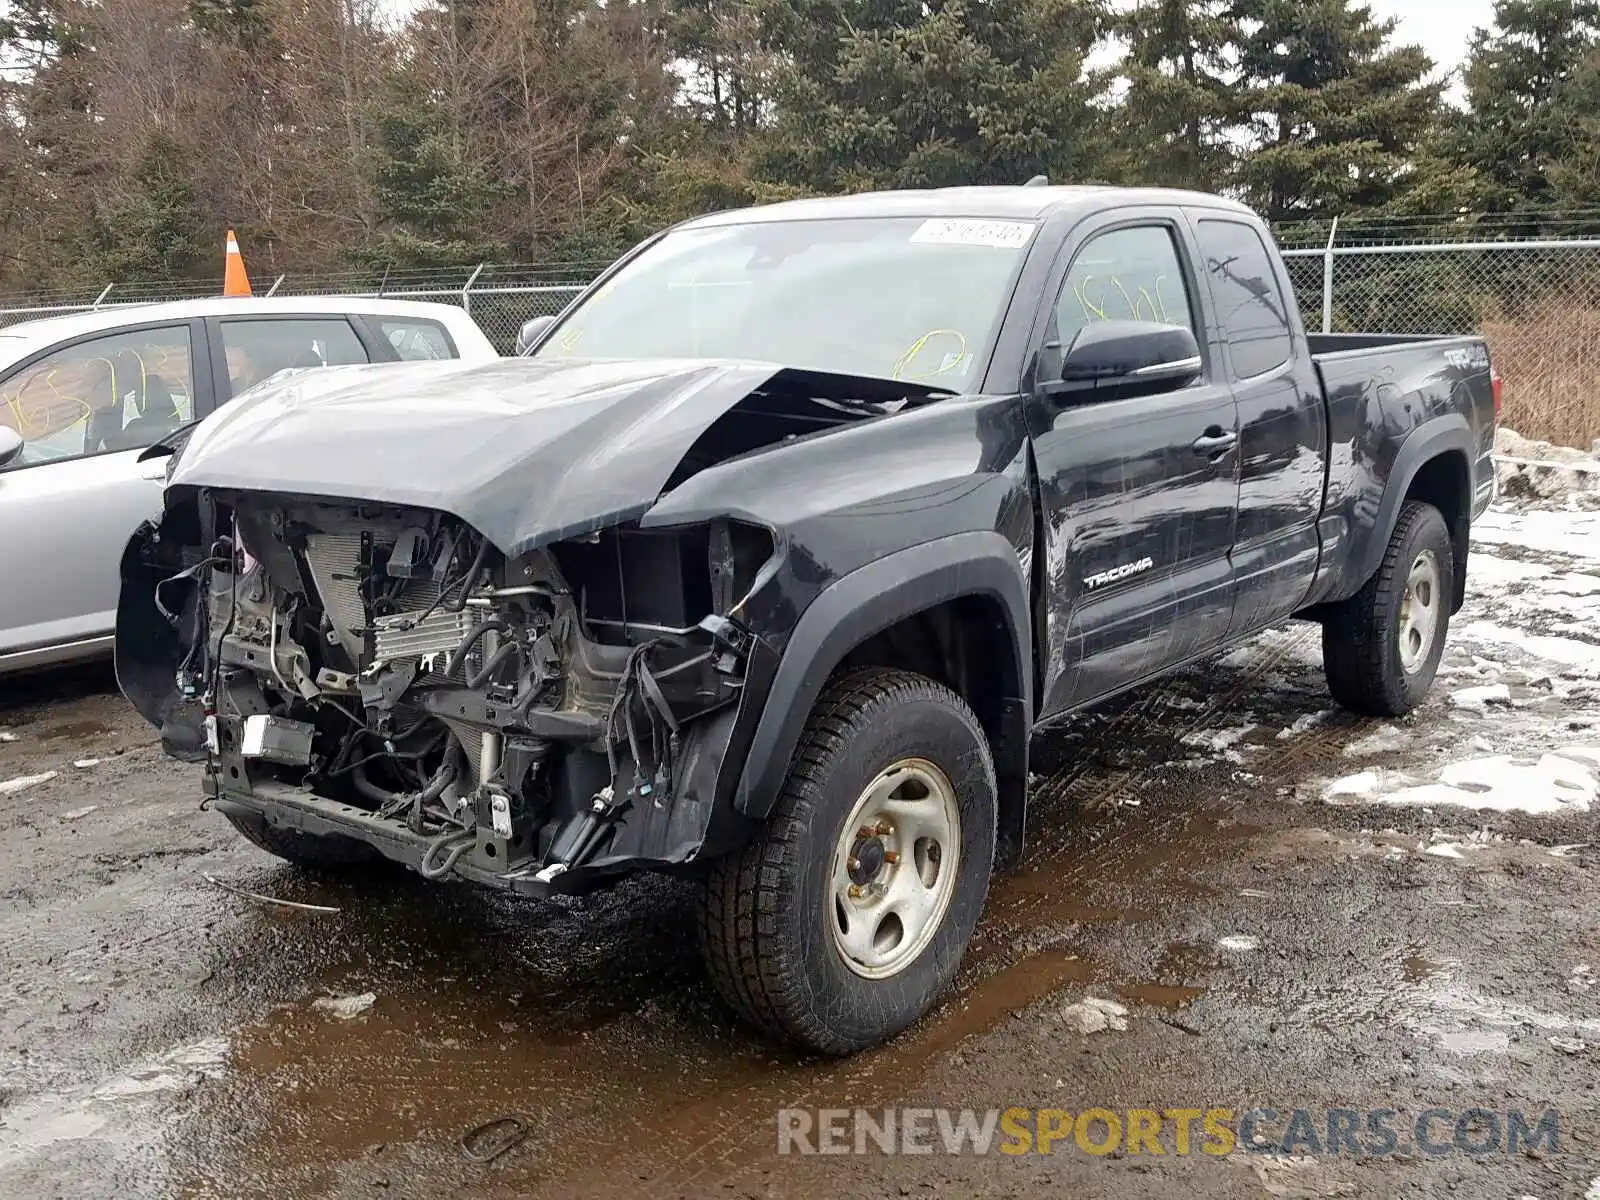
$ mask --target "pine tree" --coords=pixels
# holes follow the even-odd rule
[[[1128,83],[1116,124],[1124,146],[1116,165],[1116,174],[1127,182],[1212,190],[1224,185],[1235,153],[1228,140],[1228,128],[1234,114],[1229,57],[1241,34],[1229,0],[1140,0],[1115,22],[1128,47],[1119,71]]]
[[[1431,78],[1433,64],[1419,47],[1391,45],[1396,20],[1376,20],[1368,6],[1344,0],[1238,0],[1235,9],[1246,30],[1240,46],[1240,98],[1248,147],[1237,177],[1245,197],[1271,220],[1316,217],[1393,204],[1413,182],[1410,163],[1440,111],[1442,84]]]
[[[1468,111],[1451,138],[1455,160],[1474,169],[1484,186],[1488,203],[1499,211],[1593,204],[1600,196],[1600,0],[1496,0],[1493,27],[1475,30],[1465,71]]]
[[[1100,135],[1103,118],[1094,103],[1108,81],[1085,70],[1085,61],[1104,17],[1101,8],[1085,0],[948,0],[923,7],[882,0],[857,1],[818,26],[798,18],[778,27],[775,128],[765,140],[764,168],[773,178],[822,191],[1021,182],[1039,172],[1065,182],[1098,173],[1104,158]]]
[[[79,239],[74,257],[81,261],[89,277],[111,281],[181,278],[197,271],[215,271],[215,246],[197,198],[182,148],[169,134],[156,130],[133,160],[126,178],[113,179],[100,186],[106,196],[91,198],[93,209],[88,227]]]

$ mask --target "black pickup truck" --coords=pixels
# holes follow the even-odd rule
[[[624,258],[557,319],[532,326],[525,355],[481,366],[442,363],[320,369],[279,378],[148,453],[169,455],[165,513],[127,547],[116,644],[120,683],[176,756],[205,763],[205,798],[255,843],[291,862],[327,870],[387,857],[421,872],[536,895],[593,888],[640,869],[689,873],[704,883],[703,945],[716,986],[757,1027],[822,1052],[846,1053],[890,1037],[931,1006],[955,975],[995,870],[1022,853],[1030,736],[1043,725],[1293,617],[1320,622],[1332,696],[1362,714],[1400,714],[1425,697],[1465,588],[1469,523],[1490,501],[1499,387],[1479,339],[1308,336],[1269,233],[1249,210],[1212,195],[1023,185],[805,200],[701,218],[654,237]]]

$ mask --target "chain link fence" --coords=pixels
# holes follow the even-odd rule
[[[1585,448],[1600,437],[1600,238],[1361,245],[1340,245],[1332,235],[1324,247],[1285,250],[1285,257],[1307,327],[1330,332],[1359,331],[1404,334],[1481,334],[1488,341],[1494,363],[1505,380],[1506,424],[1528,437]]]
[[[1586,448],[1600,436],[1600,236],[1536,240],[1396,242],[1373,237],[1372,228],[1352,223],[1349,243],[1341,241],[1338,221],[1328,228],[1280,230],[1287,265],[1307,327],[1332,332],[1483,334],[1506,383],[1506,423],[1526,436]],[[509,353],[524,321],[560,311],[608,264],[592,261],[537,265],[487,265],[385,274],[361,272],[283,276],[256,290],[270,294],[378,296],[459,304],[468,311],[501,353]],[[8,303],[0,297],[0,326],[99,307],[219,295],[220,280],[109,286],[95,293],[59,293]]]

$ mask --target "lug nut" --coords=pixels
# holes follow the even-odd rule
[[[898,852],[892,851],[885,851],[885,862],[892,865],[898,863],[900,859]]]
[[[859,899],[862,894],[862,890],[860,886],[852,884],[848,889],[848,894],[851,899]]]
[[[885,836],[893,833],[893,826],[888,820],[881,820],[875,825],[874,832],[880,836]]]
[[[860,864],[859,859],[852,857],[847,862],[847,869],[852,872],[858,871],[860,868]]]

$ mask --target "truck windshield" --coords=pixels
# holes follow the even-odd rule
[[[754,223],[676,231],[641,253],[564,320],[537,352],[537,357],[614,358],[728,358],[764,361],[793,367],[913,381],[958,391],[978,385],[971,373],[994,335],[1036,226],[1031,221],[897,217]]]

